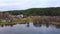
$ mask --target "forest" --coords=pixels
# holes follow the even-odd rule
[[[2,11],[4,12],[2,13],[7,12],[13,15],[17,15],[21,14],[29,16],[29,15],[33,15],[34,17],[34,15],[45,16],[60,16],[60,7],[50,7],[48,8],[32,8],[24,10],[14,10]]]

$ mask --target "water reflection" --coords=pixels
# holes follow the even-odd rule
[[[60,29],[60,25],[55,25],[56,28]]]
[[[23,20],[23,21],[17,24],[12,24],[12,22],[7,24],[0,24],[0,34],[60,34],[60,23],[56,21],[56,22],[52,22],[53,20],[51,20],[51,21],[49,19],[34,18],[34,17],[32,18],[32,22],[28,22],[28,20]],[[49,21],[50,21],[50,22]],[[50,23],[51,22],[51,23]]]
[[[30,26],[28,22],[27,25],[28,28]]]
[[[36,27],[40,27],[44,25],[44,26],[48,28],[48,27],[52,25],[56,27],[54,28],[60,28],[60,25],[55,25],[48,23],[42,24],[44,23],[34,23],[32,24]]]
[[[42,24],[40,23],[34,23],[32,24],[36,27],[41,27]]]
[[[2,24],[1,26],[0,24],[1,27],[8,26],[12,27],[17,24]]]
[[[60,25],[55,25],[48,23],[44,23],[40,22],[42,23],[38,22],[40,23],[34,22],[36,23],[32,22],[34,27],[42,27],[43,25],[47,28],[52,25],[56,28],[59,28],[60,30]],[[8,26],[12,27],[17,24],[2,24],[4,25],[0,25],[1,27]],[[30,22],[26,23],[20,23],[20,26],[22,24],[26,24],[26,27],[30,27]]]
[[[55,25],[48,23],[36,22],[26,22],[28,23],[25,23],[21,24],[23,23],[17,24],[8,24],[0,25],[1,26],[0,29],[0,33],[3,34],[59,34],[60,32],[60,25]]]

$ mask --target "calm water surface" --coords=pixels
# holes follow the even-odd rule
[[[55,25],[50,25],[52,24],[48,25],[50,24],[35,24],[31,22],[27,24],[20,24],[10,25],[6,25],[2,26],[4,25],[0,26],[0,34],[60,34],[60,27]]]

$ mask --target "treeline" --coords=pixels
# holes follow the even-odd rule
[[[4,11],[14,15],[22,14],[27,15],[37,15],[44,16],[42,15],[51,16],[60,16],[60,7],[53,7],[49,8],[32,8],[25,10],[18,10],[6,11]]]

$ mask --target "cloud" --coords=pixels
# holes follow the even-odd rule
[[[19,9],[24,9],[37,7],[39,8],[44,7],[60,7],[60,0],[0,0],[0,10],[6,10]]]

